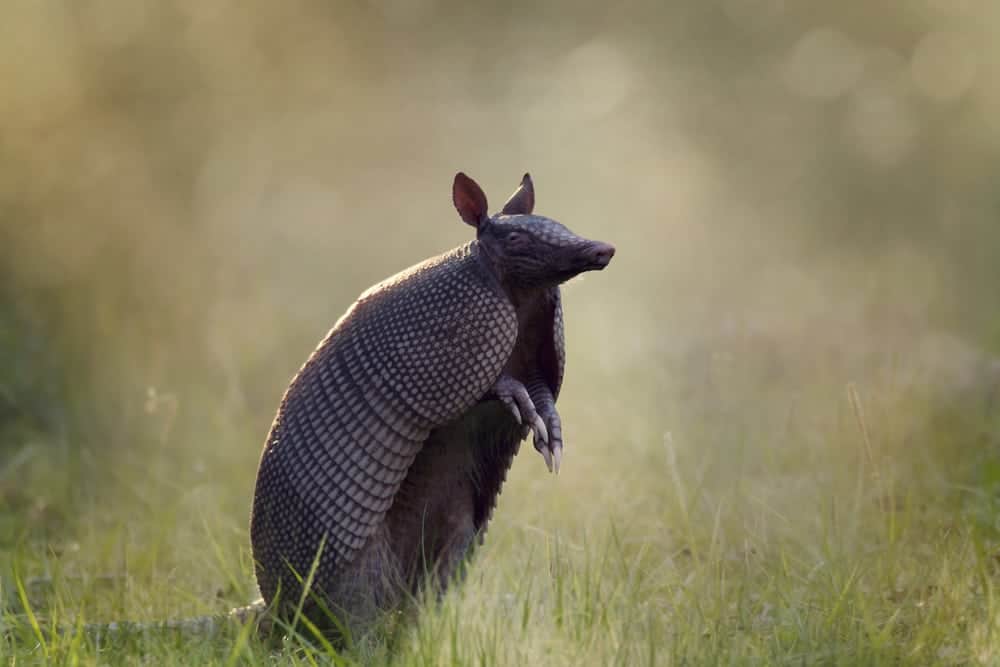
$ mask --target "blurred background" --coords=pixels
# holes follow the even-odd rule
[[[107,562],[119,562],[120,541],[161,545],[140,553],[173,566],[198,557],[172,545],[204,543],[206,521],[227,560],[242,549],[237,599],[247,586],[246,521],[259,449],[286,384],[324,333],[364,288],[405,267],[471,239],[450,203],[451,177],[461,169],[476,178],[497,209],[527,170],[535,177],[538,211],[619,249],[611,268],[566,286],[568,372],[561,407],[568,440],[565,472],[547,500],[585,520],[570,491],[613,494],[669,440],[681,448],[680,470],[695,470],[705,450],[726,451],[761,437],[790,449],[816,447],[805,411],[817,419],[849,419],[848,386],[866,402],[916,386],[934,406],[958,402],[990,415],[1000,354],[1000,186],[1000,4],[986,0],[621,2],[469,3],[452,0],[292,0],[288,2],[163,0],[7,0],[0,16],[0,549],[26,544],[39,553],[63,554],[110,533]],[[515,464],[513,493],[552,486],[531,448]],[[995,437],[980,429],[949,442],[942,456],[995,455]],[[936,409],[910,409],[890,425],[903,452]],[[174,519],[143,529],[157,513]],[[627,510],[611,502],[599,517]]]

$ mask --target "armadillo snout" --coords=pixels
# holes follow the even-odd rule
[[[607,266],[610,262],[616,251],[615,247],[611,244],[599,242],[595,242],[589,246],[586,252],[587,260],[595,269],[601,269]]]

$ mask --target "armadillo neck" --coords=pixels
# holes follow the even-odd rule
[[[474,258],[487,282],[496,290],[497,294],[510,298],[508,291],[503,282],[503,273],[495,259],[490,253],[485,244],[477,240],[473,240],[468,246],[470,252]]]
[[[469,247],[484,274],[499,293],[506,297],[518,313],[518,319],[522,321],[540,305],[541,300],[552,288],[541,286],[526,286],[515,284],[507,279],[500,263],[491,255],[487,245],[475,239]]]

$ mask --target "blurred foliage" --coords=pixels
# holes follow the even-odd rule
[[[123,356],[156,378],[218,361],[219,346],[266,358],[308,339],[364,285],[463,238],[447,200],[450,173],[462,167],[488,183],[496,201],[525,167],[537,172],[541,210],[624,245],[622,276],[608,289],[645,321],[676,315],[663,291],[704,304],[710,318],[756,306],[753,299],[822,298],[821,309],[866,301],[881,311],[902,302],[921,317],[995,336],[996,322],[975,297],[998,276],[993,177],[997,130],[996,49],[990,36],[999,12],[988,3],[900,2],[827,4],[750,0],[698,3],[630,3],[626,9],[568,3],[477,6],[445,1],[349,3],[299,0],[277,8],[266,3],[15,2],[4,9],[3,180],[5,258],[20,288],[52,290],[57,308],[91,357]],[[819,294],[782,294],[794,286],[772,284],[790,265],[805,273]],[[698,279],[705,289],[680,288]]]

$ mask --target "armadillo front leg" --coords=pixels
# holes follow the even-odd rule
[[[505,372],[496,381],[490,392],[498,398],[511,413],[516,421],[524,427],[523,437],[527,435],[529,429],[534,431],[536,440],[548,441],[547,426],[539,414],[528,390],[523,383]]]
[[[542,455],[550,472],[558,471],[562,455],[561,424],[551,391],[543,380],[531,381],[527,387],[520,381],[505,373],[495,382],[492,392],[498,399],[502,401],[518,423],[524,426],[524,437],[529,429],[534,432],[534,446]]]
[[[561,420],[555,406],[555,400],[551,390],[546,382],[538,376],[528,383],[527,388],[532,401],[541,419],[547,428],[542,433],[547,432],[547,438],[539,438],[538,431],[535,432],[534,447],[543,457],[550,472],[559,473],[563,451],[563,445],[561,429]]]

